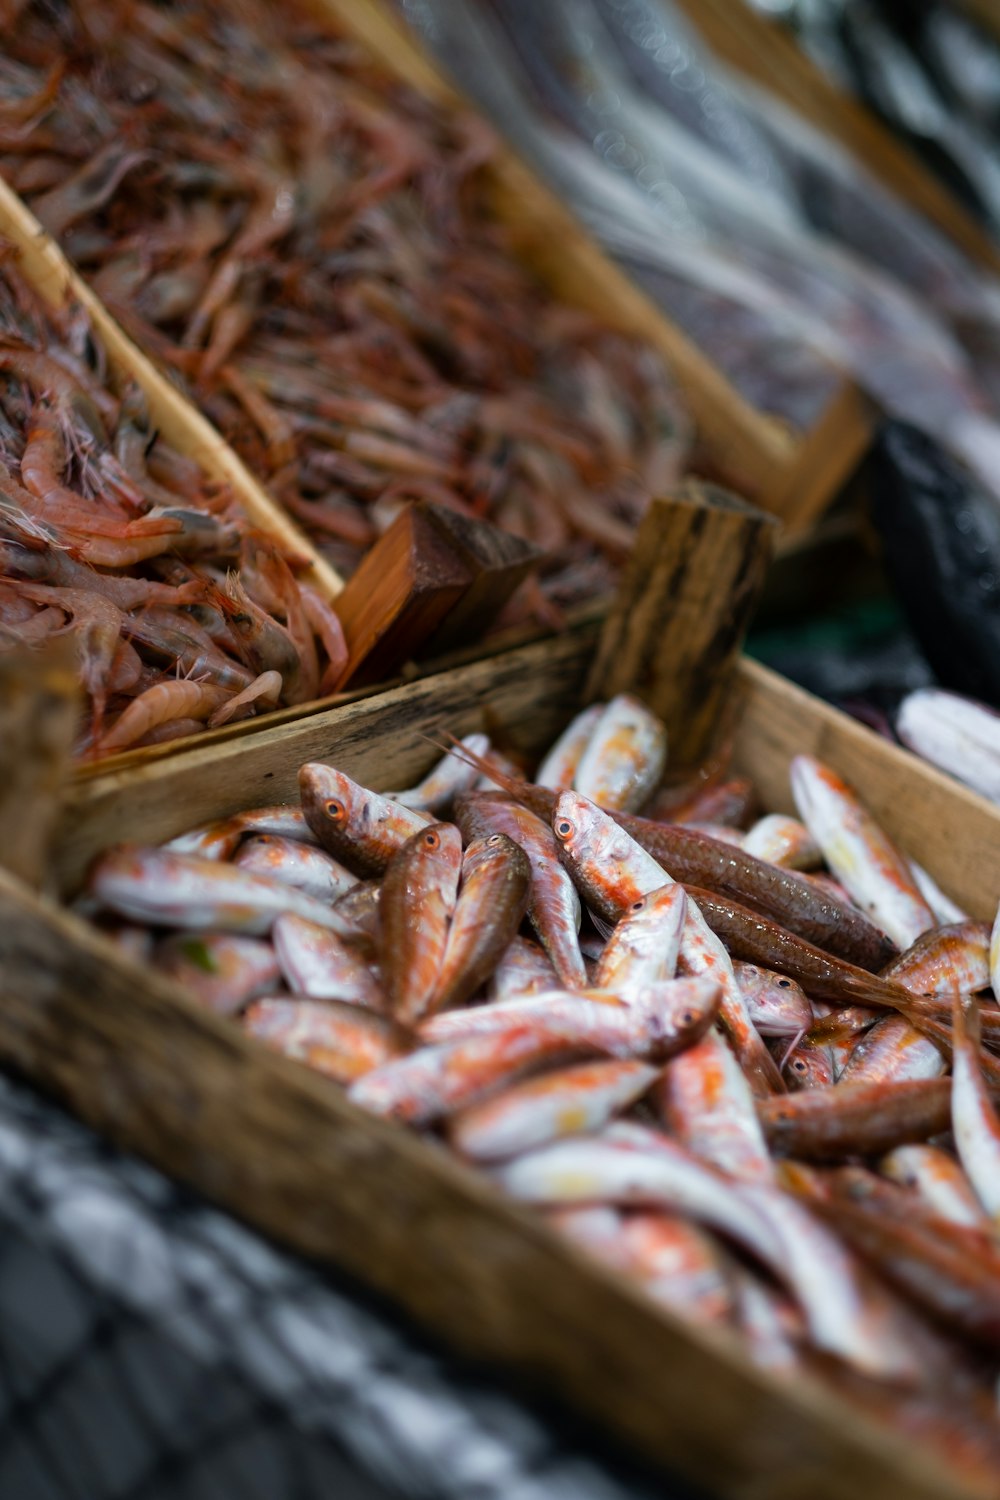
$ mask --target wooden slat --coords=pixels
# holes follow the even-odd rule
[[[56,824],[59,800],[68,774],[80,703],[76,652],[70,639],[63,636],[51,638],[39,649],[24,648],[0,653],[0,865],[33,887],[41,884],[48,868],[49,844]]]
[[[115,370],[135,380],[144,391],[152,419],[169,443],[195,460],[207,474],[231,487],[251,521],[280,541],[290,554],[308,563],[302,574],[329,598],[334,598],[343,584],[338,574],[319,554],[287,514],[269,496],[221,436],[124,333],[38,221],[2,178],[0,178],[0,234],[19,249],[19,268],[41,297],[54,306],[62,306],[68,296],[84,306]]]
[[[788,1384],[751,1367],[728,1337],[681,1324],[611,1272],[600,1268],[439,1149],[354,1109],[339,1091],[196,1006],[165,980],[135,967],[99,934],[0,873],[0,1058],[57,1095],[88,1121],[292,1248],[338,1265],[392,1299],[458,1349],[567,1399],[652,1457],[723,1495],[843,1500],[861,1493],[897,1500],[960,1500],[976,1492],[941,1470],[912,1439],[894,1436],[801,1375]],[[72,788],[63,817],[63,878],[71,885],[87,857],[117,838],[157,839],[243,807],[294,796],[296,768],[305,758],[327,758],[378,787],[410,782],[434,760],[439,730],[503,726],[514,748],[537,753],[575,709],[595,643],[594,626],[276,729],[212,755],[204,753]],[[746,702],[737,751],[741,766],[755,775],[770,806],[787,805],[787,759],[794,750],[813,749],[856,780],[873,806],[954,894],[967,903],[1000,844],[1000,811],[750,662],[739,675]],[[958,858],[947,859],[949,841],[969,864],[961,881]]]
[[[718,488],[692,481],[681,486],[676,495],[654,498],[641,524],[636,544],[603,629],[587,688],[588,699],[605,700],[625,690],[636,693],[665,724],[672,766],[697,766],[704,758],[726,702],[748,623],[760,594],[778,528],[775,518]]]
[[[559,637],[309,716],[217,747],[195,748],[182,757],[96,777],[76,785],[69,794],[57,842],[54,868],[61,888],[72,891],[95,854],[110,841],[124,837],[161,841],[194,826],[251,806],[297,800],[297,770],[307,760],[327,760],[379,790],[412,785],[443,751],[442,731],[462,735],[482,728],[487,705],[491,735],[509,738],[509,749],[533,751],[558,732],[578,706],[597,633],[597,624],[589,622]]]
[[[760,15],[744,0],[679,0],[683,8],[718,58],[760,83],[846,146],[868,170],[939,228],[975,262],[994,272],[1000,271],[1000,250],[979,223],[934,175],[871,112],[834,85],[779,24]],[[984,8],[996,14],[995,0],[979,0]]]

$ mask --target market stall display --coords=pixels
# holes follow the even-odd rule
[[[241,1034],[72,914],[61,914],[4,878],[0,943],[10,991],[0,1031],[2,1053],[93,1121],[298,1249],[337,1261],[404,1305],[466,1351],[554,1382],[570,1399],[653,1454],[727,1490],[747,1473],[790,1474],[806,1463],[817,1493],[846,1494],[859,1474],[908,1494],[960,1493],[964,1483],[953,1470],[938,1482],[926,1450],[874,1436],[865,1413],[842,1413],[837,1399],[797,1375],[794,1389],[755,1374],[715,1335],[683,1327],[567,1249],[436,1150],[354,1107],[335,1087]],[[447,724],[457,736],[481,731],[487,713],[506,755],[535,757],[571,719],[594,653],[594,626],[465,668],[133,773],[80,782],[65,805],[53,862],[66,891],[77,890],[93,860],[117,840],[123,822],[134,839],[149,845],[251,808],[294,802],[301,764],[329,759],[359,785],[415,788],[439,756],[432,742]],[[990,919],[992,899],[980,877],[996,839],[997,814],[977,797],[749,663],[736,681],[745,706],[734,746],[733,772],[754,780],[766,811],[792,811],[787,778],[790,755],[816,752],[861,788],[877,819],[975,920]],[[729,1413],[724,1463],[713,1440],[721,1400]],[[618,1379],[596,1387],[584,1373],[598,1366],[617,1368]],[[199,954],[173,952],[197,971]],[[758,1447],[762,1422],[768,1431],[766,1456]],[[335,1218],[319,1206],[336,1202]]]
[[[132,954],[142,953],[216,1013],[236,1016],[251,1035],[345,1087],[357,1106],[445,1139],[455,1152],[688,1321],[738,1330],[753,1361],[786,1375],[811,1367],[815,1353],[885,1388],[866,1397],[956,1462],[988,1472],[1000,1457],[987,1351],[997,1352],[1000,1261],[992,1236],[1000,1203],[1000,1123],[989,1089],[1000,1090],[1000,1011],[990,996],[989,925],[971,922],[938,892],[926,898],[909,863],[839,776],[813,756],[794,757],[789,777],[800,821],[784,819],[777,848],[773,817],[735,827],[703,822],[726,777],[725,763],[673,789],[651,817],[668,750],[663,724],[625,695],[577,715],[541,763],[537,782],[498,769],[485,736],[457,744],[414,790],[377,795],[325,762],[299,768],[300,804],[255,810],[155,847],[120,846],[104,852],[89,874],[81,901]],[[955,1149],[925,1144],[951,1126]]]
[[[296,5],[0,0],[0,276],[0,723],[0,1061],[109,1136],[304,1258],[341,1270],[466,1360],[564,1405],[648,1462],[712,1493],[986,1500],[1000,1459],[995,1382],[1000,1331],[1000,1056],[995,869],[1000,807],[740,656],[781,519],[804,530],[867,442],[869,414],[847,371],[984,468],[995,447],[986,394],[996,320],[992,284],[940,238],[744,85],[715,76],[686,91],[651,44],[646,0],[564,0],[543,10],[495,0],[461,25],[506,16],[543,107],[516,120],[591,204],[617,205],[603,233],[662,290],[677,270],[652,244],[664,225],[683,226],[702,299],[682,294],[688,335],[666,320],[455,96],[383,0]],[[812,185],[854,241],[896,233],[876,272],[829,248],[795,206]],[[996,503],[985,491],[971,530],[956,518],[947,561],[965,572]],[[86,774],[68,769],[69,724],[77,700],[66,640],[83,672]],[[741,287],[751,314],[704,357],[723,302]],[[933,475],[917,509],[930,536],[938,497]],[[453,21],[462,8],[427,0],[422,14]],[[928,740],[918,700],[906,733]],[[977,321],[974,357],[957,335]]]
[[[975,260],[871,169],[869,157],[814,125],[806,110],[760,86],[757,51],[742,25],[739,4],[680,5],[666,0],[564,0],[541,9],[507,0],[471,9],[442,0],[401,7],[458,79],[673,319],[706,347],[751,401],[800,425],[812,421],[838,372],[851,376],[883,409],[921,425],[993,481],[998,447],[994,369],[1000,314],[996,256]],[[698,32],[703,25],[712,49],[730,33],[722,62]]]

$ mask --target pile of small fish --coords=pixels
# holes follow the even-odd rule
[[[686,465],[690,434],[663,362],[652,349],[553,299],[512,254],[512,237],[492,215],[484,168],[495,152],[494,137],[473,115],[433,105],[370,64],[356,47],[291,6],[252,0],[184,0],[168,6],[147,0],[7,0],[0,13],[13,11],[0,44],[0,168],[138,343],[175,373],[231,443],[346,577],[406,502],[424,498],[488,520],[535,543],[549,556],[541,585],[528,583],[519,606],[554,624],[560,607],[609,588],[650,495],[673,483]]]
[[[813,1368],[915,1431],[938,1436],[958,1463],[997,1459],[996,1379],[1000,1358],[1000,1131],[993,1100],[1000,1073],[1000,946],[897,850],[848,786],[829,768],[806,754],[792,760],[791,787],[801,818],[756,815],[752,788],[716,758],[693,781],[658,790],[667,754],[663,725],[626,695],[574,719],[528,783],[484,735],[466,737],[412,790],[379,796],[325,763],[299,770],[301,805],[254,809],[156,847],[116,847],[97,860],[79,902],[119,943],[269,1045],[337,1080],[363,1108],[443,1136],[455,1150],[683,1318],[738,1331],[756,1362],[779,1373]]]
[[[230,492],[207,479],[196,463],[173,449],[152,429],[143,393],[133,382],[120,389],[109,377],[104,350],[80,306],[46,309],[17,269],[11,248],[0,241],[0,652],[70,632],[89,704],[77,751],[93,757],[185,736],[274,707],[306,701],[334,688],[348,659],[343,633],[334,610],[309,583],[297,580],[278,544],[249,525]]]

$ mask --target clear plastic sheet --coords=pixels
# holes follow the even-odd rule
[[[402,8],[465,88],[575,208],[590,228],[758,406],[804,427],[817,418],[835,370],[856,379],[889,413],[918,424],[998,487],[1000,436],[992,405],[1000,340],[1000,288],[967,263],[961,253],[866,173],[863,167],[788,110],[719,67],[668,0],[553,0],[540,8],[527,0],[491,0],[483,7],[466,7],[455,0],[401,0]],[[973,328],[976,338],[963,346],[962,331]]]

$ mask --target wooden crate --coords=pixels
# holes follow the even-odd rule
[[[337,1088],[198,1007],[169,982],[136,966],[80,919],[0,872],[0,1058],[108,1135],[298,1252],[338,1266],[388,1298],[449,1344],[528,1387],[556,1394],[655,1460],[726,1496],[964,1500],[977,1492],[920,1449],[805,1378],[786,1383],[751,1366],[730,1337],[684,1324],[617,1275],[599,1266],[441,1149],[354,1108]],[[413,782],[436,757],[435,735],[502,725],[513,748],[538,752],[576,709],[595,649],[595,624],[497,657],[164,763],[75,784],[62,811],[55,875],[66,894],[74,891],[91,857],[117,839],[158,840],[246,807],[294,797],[299,763],[319,756],[380,789]],[[755,777],[770,808],[788,808],[787,757],[796,750],[816,751],[857,782],[878,815],[951,893],[979,916],[989,915],[983,871],[994,868],[1000,843],[1000,811],[759,666],[744,662],[737,681],[745,705],[737,740],[738,767]]]
[[[650,341],[669,362],[697,427],[701,447],[714,477],[779,516],[790,529],[803,529],[825,508],[864,450],[871,432],[871,411],[852,387],[844,385],[811,432],[798,439],[778,421],[753,409],[681,331],[608,260],[568,211],[509,150],[500,149],[487,172],[494,213],[514,234],[517,252],[560,300],[586,309],[615,328]],[[188,404],[126,336],[24,204],[0,179],[0,232],[19,246],[24,271],[46,297],[56,301],[69,292],[87,305],[116,365],[132,374],[146,390],[157,422],[172,442],[231,484],[251,514],[310,558],[327,593],[336,593],[341,581],[204,418]],[[471,108],[442,77],[382,0],[309,0],[317,16],[328,18],[377,56],[386,69],[436,101]]]

